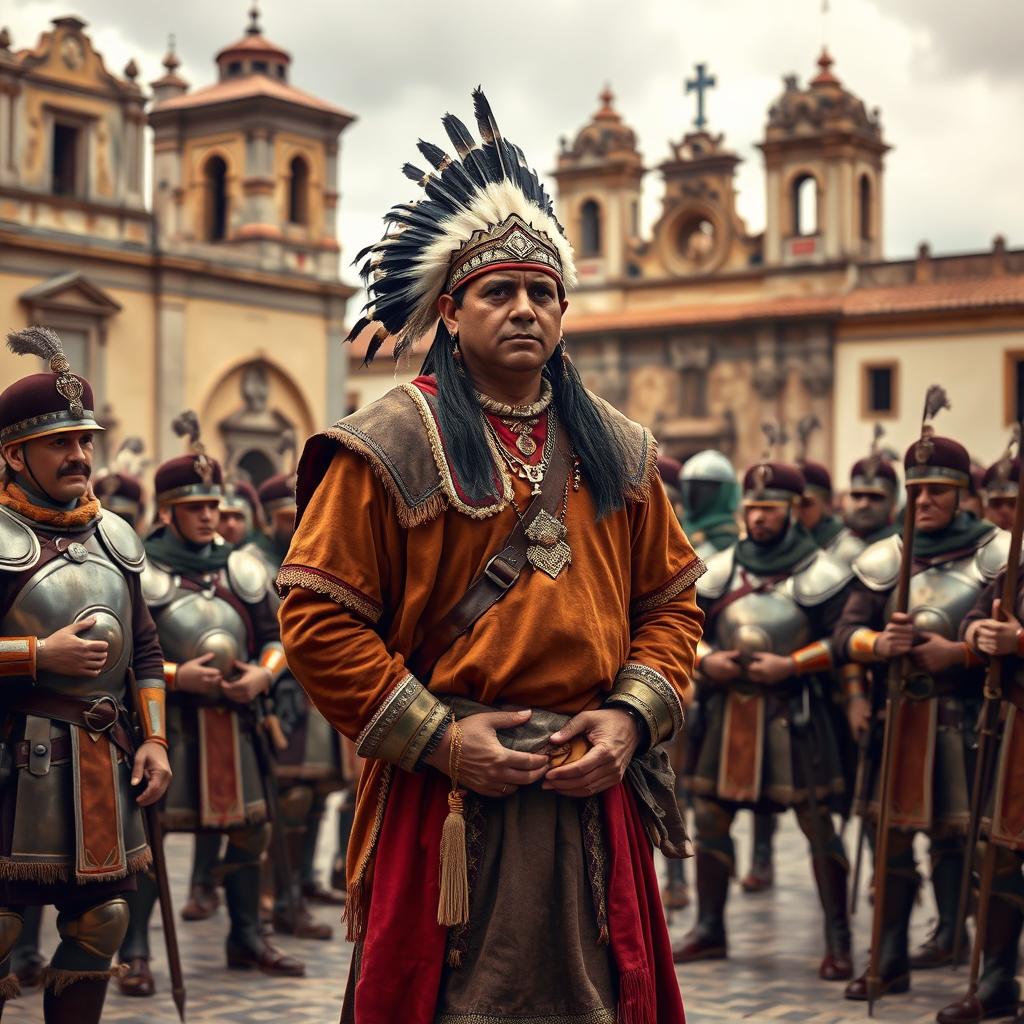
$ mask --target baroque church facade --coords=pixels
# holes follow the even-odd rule
[[[264,36],[254,8],[246,34],[216,54],[217,80],[205,88],[191,89],[172,50],[164,60],[164,74],[144,93],[134,61],[119,76],[108,70],[78,18],[58,17],[31,48],[15,49],[6,30],[0,33],[0,321],[6,330],[38,322],[55,326],[63,336],[73,369],[89,377],[97,394],[97,412],[108,429],[99,458],[110,458],[127,436],[140,437],[154,463],[180,452],[182,443],[169,424],[185,407],[197,410],[210,453],[257,482],[292,465],[294,443],[346,412],[347,355],[337,341],[345,333],[346,305],[354,290],[340,281],[336,222],[340,138],[353,115],[292,85],[291,55]],[[5,350],[0,351],[0,381],[23,375],[29,368]],[[144,153],[152,145],[152,196],[145,195]]]
[[[769,110],[762,140],[766,218],[763,232],[751,233],[735,209],[734,173],[739,160],[722,135],[709,132],[703,113],[704,68],[690,86],[701,93],[696,122],[653,171],[661,180],[661,212],[649,233],[641,231],[639,211],[646,169],[635,134],[617,110],[609,89],[600,96],[601,107],[571,141],[563,140],[555,172],[558,213],[577,252],[580,280],[564,324],[572,355],[588,385],[655,432],[665,452],[681,459],[705,447],[719,448],[740,467],[759,457],[764,448],[763,422],[779,423],[793,439],[786,454],[795,454],[795,425],[809,416],[821,423],[809,440],[809,456],[839,467],[838,480],[868,448],[874,425],[881,422],[893,447],[901,449],[918,430],[924,390],[933,382],[946,384],[955,408],[943,417],[943,429],[964,440],[980,462],[993,461],[1003,451],[1011,424],[1024,415],[1024,250],[1009,251],[1000,237],[989,251],[936,257],[924,244],[914,260],[887,260],[884,255],[883,210],[887,145],[879,114],[843,85],[825,51],[806,86],[790,75]],[[1002,401],[991,399],[996,381]]]

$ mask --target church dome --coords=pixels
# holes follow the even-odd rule
[[[259,10],[255,3],[249,13],[250,23],[243,37],[220,50],[216,56],[221,80],[252,74],[263,74],[286,81],[291,58],[289,52],[264,37],[259,22]]]
[[[838,133],[855,136],[865,141],[884,146],[879,112],[877,108],[869,113],[863,101],[846,89],[832,71],[834,60],[824,48],[818,61],[818,72],[806,88],[801,88],[795,75],[785,77],[785,90],[769,109],[765,142]]]
[[[571,145],[563,138],[559,162],[560,168],[568,165],[619,160],[626,158],[632,161],[640,161],[635,132],[623,120],[614,107],[614,95],[607,85],[599,97],[602,104],[589,123],[582,128]]]

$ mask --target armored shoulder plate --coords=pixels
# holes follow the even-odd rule
[[[847,564],[825,551],[821,551],[809,564],[791,577],[789,581],[792,595],[796,603],[804,607],[814,607],[821,604],[840,593],[853,577],[853,571]]]
[[[19,517],[0,506],[0,572],[19,572],[34,565],[40,556],[41,550],[37,535]]]
[[[840,561],[848,565],[852,563],[868,546],[865,541],[855,534],[848,528],[844,528],[824,550]]]
[[[141,573],[145,567],[146,559],[145,550],[141,539],[132,527],[123,519],[115,513],[105,510],[99,521],[97,532],[103,546],[117,564],[127,571],[134,573]]]
[[[147,605],[152,608],[161,607],[169,603],[174,596],[177,589],[173,575],[166,570],[156,565],[151,561],[145,561],[140,580],[143,597]]]
[[[227,563],[227,574],[232,591],[246,604],[258,604],[268,593],[271,583],[271,578],[265,563],[259,556],[244,550],[236,550],[229,555]]]
[[[713,555],[706,563],[706,572],[697,580],[696,587],[698,597],[715,601],[725,593],[734,574],[735,548],[730,548]]]
[[[994,579],[1006,566],[1009,558],[1010,540],[1010,531],[999,529],[994,531],[977,550],[975,558],[975,566],[986,583]]]
[[[869,546],[852,564],[853,573],[868,589],[878,592],[884,592],[895,586],[898,580],[901,560],[902,541],[900,537],[894,535]]]

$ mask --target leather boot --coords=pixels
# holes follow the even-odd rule
[[[752,864],[750,870],[741,881],[741,887],[745,893],[752,894],[763,892],[774,887],[773,847],[773,839],[776,827],[776,815],[768,813],[756,813],[754,817],[754,839]]]
[[[213,885],[197,884],[191,888],[188,900],[182,909],[181,914],[182,919],[190,922],[206,920],[216,912],[220,902],[219,894]]]
[[[22,912],[23,924],[17,941],[11,954],[10,970],[17,976],[21,988],[31,988],[40,985],[46,962],[39,949],[39,935],[43,906],[26,906]]]
[[[121,975],[118,980],[120,992],[125,996],[134,997],[149,997],[155,994],[155,982],[147,959],[140,957],[121,962],[128,966],[128,971]]]
[[[938,1024],[973,1024],[989,1018],[1006,1017],[1016,1013],[1020,995],[1020,987],[1015,978],[1018,956],[1018,947],[1024,915],[1016,905],[993,895],[989,904],[984,953],[984,965],[976,993],[970,993],[939,1011],[937,1018]]]
[[[87,977],[70,984],[57,995],[51,986],[46,988],[43,999],[43,1015],[45,1024],[99,1024],[108,986],[109,978],[91,978]]]
[[[822,868],[815,862],[814,871],[822,906],[825,912],[825,936],[826,952],[819,967],[819,977],[827,981],[849,980],[853,975],[850,928],[847,907],[848,868],[845,862],[834,856],[828,855]]]
[[[298,881],[298,876],[294,873],[289,880],[291,890],[290,894],[276,893],[272,920],[274,929],[277,933],[289,935],[302,939],[327,941],[333,937],[333,930],[329,925],[317,921],[310,911]],[[292,864],[298,864],[301,860],[305,838],[305,826],[289,828],[286,833],[289,857]]]
[[[226,945],[227,964],[232,969],[257,969],[267,974],[294,977],[305,976],[305,967],[301,961],[281,953],[267,942],[260,932],[259,917],[260,867],[259,862],[230,864],[224,880],[225,895],[231,926]]]
[[[916,875],[897,874],[890,871],[886,879],[885,912],[883,923],[879,964],[880,983],[878,987],[878,996],[909,991],[910,984],[908,948],[908,930],[919,881]],[[845,998],[857,1001],[866,1001],[868,997],[867,971],[848,984],[844,992]]]
[[[136,891],[125,895],[130,914],[128,927],[119,949],[119,959],[122,964],[132,964],[141,960],[148,965],[150,957],[149,929],[152,912],[159,895],[155,880],[146,872],[138,874]],[[125,988],[126,977],[120,980],[121,991],[126,994],[137,995],[152,995],[153,989],[148,992],[144,991],[145,985],[141,982],[133,983],[142,986],[143,992],[130,991],[132,984]],[[149,982],[152,986],[152,975]]]
[[[696,854],[696,884],[698,900],[698,914],[696,926],[673,949],[673,962],[686,963],[700,960],[721,959],[727,957],[727,943],[725,930],[724,915],[731,872],[728,864],[721,858],[699,848]]]
[[[690,898],[685,876],[684,860],[679,859],[669,859],[667,863],[667,880],[662,892],[662,901],[667,911],[674,911],[684,909],[690,904]]]
[[[945,855],[935,861],[932,867],[932,884],[938,912],[938,920],[932,933],[910,958],[911,970],[934,969],[952,964],[955,933],[955,921],[958,907],[963,861],[962,854],[953,853]],[[970,948],[964,928],[961,945],[961,964],[966,962]]]

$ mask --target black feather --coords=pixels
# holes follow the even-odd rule
[[[463,123],[455,115],[447,114],[442,119],[442,124],[467,172],[479,187],[485,187],[490,180],[485,159],[474,138]]]
[[[478,86],[473,92],[474,111],[483,144],[483,151],[490,168],[491,180],[498,182],[512,178],[512,166],[506,166],[506,157],[502,136],[490,106],[482,89]]]
[[[425,184],[425,180],[427,176],[426,172],[407,162],[402,167],[402,171],[405,176],[411,180],[422,186]]]

